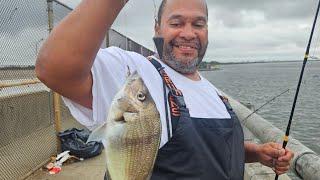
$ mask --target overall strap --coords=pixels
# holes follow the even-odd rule
[[[228,98],[226,96],[220,95],[217,91],[217,93],[219,97],[222,101],[226,107],[228,112],[231,111],[233,111],[233,109],[230,104]]]
[[[168,136],[170,131],[169,125],[169,121],[167,107],[167,103],[166,86],[169,90],[168,98],[169,102],[169,105],[171,113],[172,131],[173,132],[175,131],[177,123],[177,121],[182,113],[186,113],[189,114],[189,112],[186,106],[182,92],[178,89],[176,87],[165,71],[163,66],[156,60],[153,58],[151,58],[150,61],[157,70],[162,78],[163,80],[164,99],[165,103],[166,117],[168,132]],[[171,137],[171,135],[167,137]]]

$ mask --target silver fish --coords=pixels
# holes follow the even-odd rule
[[[117,180],[142,180],[149,179],[151,176],[154,164],[160,144],[161,128],[160,116],[155,104],[149,92],[140,76],[135,72],[128,77],[124,86],[116,95],[110,107],[106,124],[94,131],[89,139],[90,140],[100,139],[96,137],[101,135],[105,142],[105,148],[108,179]]]

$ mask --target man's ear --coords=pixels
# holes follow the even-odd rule
[[[157,20],[155,20],[154,30],[155,34],[156,37],[160,35],[160,26]]]

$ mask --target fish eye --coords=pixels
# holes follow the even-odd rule
[[[146,98],[145,94],[144,94],[141,92],[140,91],[137,95],[137,99],[140,101],[144,101]]]

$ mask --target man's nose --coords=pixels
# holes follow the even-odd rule
[[[181,30],[180,37],[181,37],[187,40],[191,40],[195,38],[196,38],[196,34],[194,29],[193,29],[192,25],[187,25]]]

